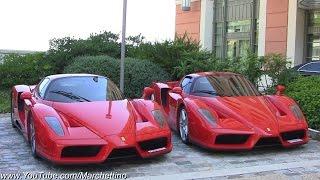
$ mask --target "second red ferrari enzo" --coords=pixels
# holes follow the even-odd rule
[[[244,76],[237,74],[225,72],[205,72],[186,75],[180,82],[154,83],[149,87],[145,88],[143,97],[146,99],[153,99],[160,104],[168,116],[168,123],[171,128],[178,132],[183,142],[186,143],[192,142],[204,147],[219,150],[248,150],[260,146],[281,145],[284,147],[293,147],[307,143],[309,139],[307,134],[308,126],[305,117],[296,102],[283,94],[284,86],[277,86],[277,95],[261,95],[257,90]]]
[[[85,74],[65,74],[45,77],[37,86],[18,85],[13,87],[12,92],[12,106],[11,115],[12,125],[20,130],[31,146],[32,153],[35,157],[40,156],[53,162],[58,164],[93,163],[99,163],[111,158],[126,157],[130,155],[137,155],[143,158],[146,158],[168,153],[172,150],[171,135],[170,129],[166,122],[166,116],[159,105],[155,102],[141,99],[129,100],[125,99],[120,91],[110,79],[101,76]]]

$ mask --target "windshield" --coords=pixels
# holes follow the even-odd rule
[[[226,96],[230,97],[235,96],[259,96],[260,94],[257,90],[253,84],[244,77],[240,75],[225,75],[221,76],[209,75],[210,76],[201,77],[197,78],[194,83],[192,90],[192,93],[197,95],[212,96]]]
[[[88,76],[84,77],[72,77],[60,78],[52,81],[46,91],[45,95],[45,99],[49,101],[62,102],[70,103],[73,102],[81,102],[104,101],[109,101],[120,100],[124,99],[124,98],[121,92],[114,83],[110,80],[106,78],[97,76]]]

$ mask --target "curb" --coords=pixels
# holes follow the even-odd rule
[[[3,113],[5,114],[0,114],[0,118],[6,118],[11,116],[10,113]]]
[[[320,141],[320,131],[319,131],[309,128],[309,135],[312,139]]]

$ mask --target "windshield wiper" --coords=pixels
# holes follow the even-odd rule
[[[197,91],[193,91],[193,93],[203,93],[213,95],[217,95],[215,91],[205,90],[195,90]]]
[[[50,93],[53,93],[61,95],[69,98],[73,100],[75,100],[81,102],[85,101],[87,102],[91,102],[91,101],[81,96],[74,94],[70,92],[62,91],[50,91]]]

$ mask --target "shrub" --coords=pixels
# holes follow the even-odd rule
[[[286,94],[294,99],[298,102],[306,116],[308,120],[309,124],[311,128],[320,129],[320,77],[313,77],[309,76],[311,77],[301,77],[296,80],[296,81],[289,83],[287,87]]]
[[[170,79],[170,77],[162,68],[155,64],[147,60],[142,60],[130,58],[125,59],[125,95],[130,98],[141,97],[142,93],[144,87],[148,86],[154,81],[166,81]],[[120,60],[107,56],[84,56],[73,59],[74,63],[69,66],[65,68],[65,73],[88,73],[101,75],[105,76],[109,78],[119,86],[120,64]]]
[[[240,58],[239,70],[238,71],[242,74],[246,76],[251,82],[257,85],[260,77],[263,75],[262,67],[264,63],[264,58],[262,57],[257,57],[259,56],[255,53],[250,51],[247,51],[247,52],[244,56]],[[236,69],[236,66],[232,66],[235,67]]]
[[[193,40],[186,35],[182,37],[178,37],[174,40],[167,40],[163,42],[157,42],[153,43],[149,42],[145,43],[140,43],[138,47],[129,49],[128,56],[140,59],[147,59],[159,65],[163,68],[169,73],[176,79],[179,77],[179,74],[176,74],[175,67],[179,66],[182,63],[184,63],[182,57],[188,53],[199,53],[200,47],[199,43]]]
[[[263,64],[264,70],[264,74],[268,75],[272,80],[272,86],[274,86],[280,83],[279,81],[283,80],[286,78],[282,77],[286,75],[286,72],[291,65],[291,62],[288,61],[285,56],[284,56],[280,54],[269,54],[264,57],[264,66]],[[283,83],[285,83],[284,81]]]
[[[36,83],[43,77],[47,75],[52,73],[51,70],[51,66],[46,63],[47,62],[43,60],[44,56],[44,53],[34,53],[36,54],[21,55],[17,55],[13,54],[5,56],[3,64],[0,64],[0,87],[3,88],[9,88],[15,85],[20,84],[32,84]]]
[[[182,54],[181,59],[179,63],[175,68],[174,66],[174,71],[175,77],[182,78],[184,75],[196,72],[211,71],[228,71],[237,72],[234,64],[232,64],[234,60],[228,59],[222,60],[218,58],[212,53],[210,53],[206,51],[200,51],[196,52],[186,52]]]
[[[0,90],[0,113],[5,113],[10,112],[10,90]]]
[[[72,59],[79,56],[90,55],[108,55],[116,58],[120,57],[120,49],[119,36],[120,35],[105,31],[97,34],[91,34],[89,38],[85,39],[76,39],[68,37],[64,38],[56,39],[52,39],[50,42],[50,47],[46,59],[50,62],[54,69],[55,73],[63,73],[64,67],[72,63]]]

